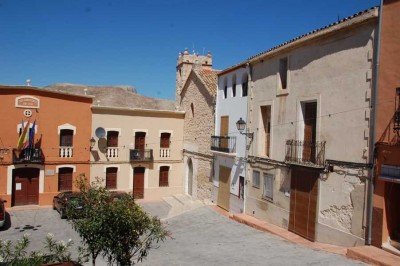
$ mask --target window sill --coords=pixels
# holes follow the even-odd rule
[[[274,203],[273,198],[269,198],[269,197],[264,196],[263,195],[262,200],[272,203]]]
[[[277,89],[276,97],[277,96],[285,96],[289,94],[289,89],[287,88],[285,89]]]

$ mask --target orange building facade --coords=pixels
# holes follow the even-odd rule
[[[399,106],[400,94],[400,22],[398,17],[400,13],[400,0],[386,0],[383,2],[380,46],[380,62],[377,95],[376,118],[375,170],[373,206],[372,244],[389,250],[396,254],[400,254],[400,130],[396,130],[396,118],[398,123],[400,123],[400,110]]]
[[[1,126],[0,133],[0,197],[7,201],[7,206],[42,205],[51,205],[53,197],[61,191],[74,190],[74,181],[79,174],[83,173],[89,177],[90,171],[90,144],[92,119],[91,110],[92,98],[87,96],[80,96],[55,92],[27,86],[0,86],[0,122]]]

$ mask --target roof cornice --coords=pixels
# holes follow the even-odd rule
[[[162,110],[151,109],[131,108],[126,108],[107,106],[97,106],[93,105],[91,106],[92,110],[97,110],[114,111],[135,112],[154,113],[173,114],[177,114],[184,115],[185,113],[184,111],[180,111]]]
[[[44,88],[29,86],[9,85],[0,85],[0,90],[2,89],[21,90],[29,90],[47,93],[50,94],[64,95],[68,96],[79,97],[81,98],[92,99],[96,97],[92,95],[84,95],[71,93],[55,91],[51,90],[44,89]]]

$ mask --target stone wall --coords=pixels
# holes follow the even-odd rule
[[[192,73],[181,96],[180,110],[186,111],[184,123],[184,138],[183,140],[185,153],[185,157],[192,159],[194,169],[193,170],[193,182],[192,193],[193,197],[200,199],[211,199],[212,182],[210,180],[210,176],[212,176],[212,155],[210,151],[210,144],[211,136],[214,132],[213,96],[209,93],[207,89],[204,85],[194,73]]]

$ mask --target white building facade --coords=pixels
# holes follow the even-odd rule
[[[250,139],[246,139],[246,136],[239,133],[236,124],[239,119],[247,121],[247,101],[249,78],[249,69],[246,64],[242,64],[220,72],[218,76],[218,88],[216,101],[215,122],[215,132],[211,139],[211,150],[214,156],[213,200],[219,206],[231,212],[238,213],[244,212],[244,206],[246,171],[246,145],[250,143]]]

